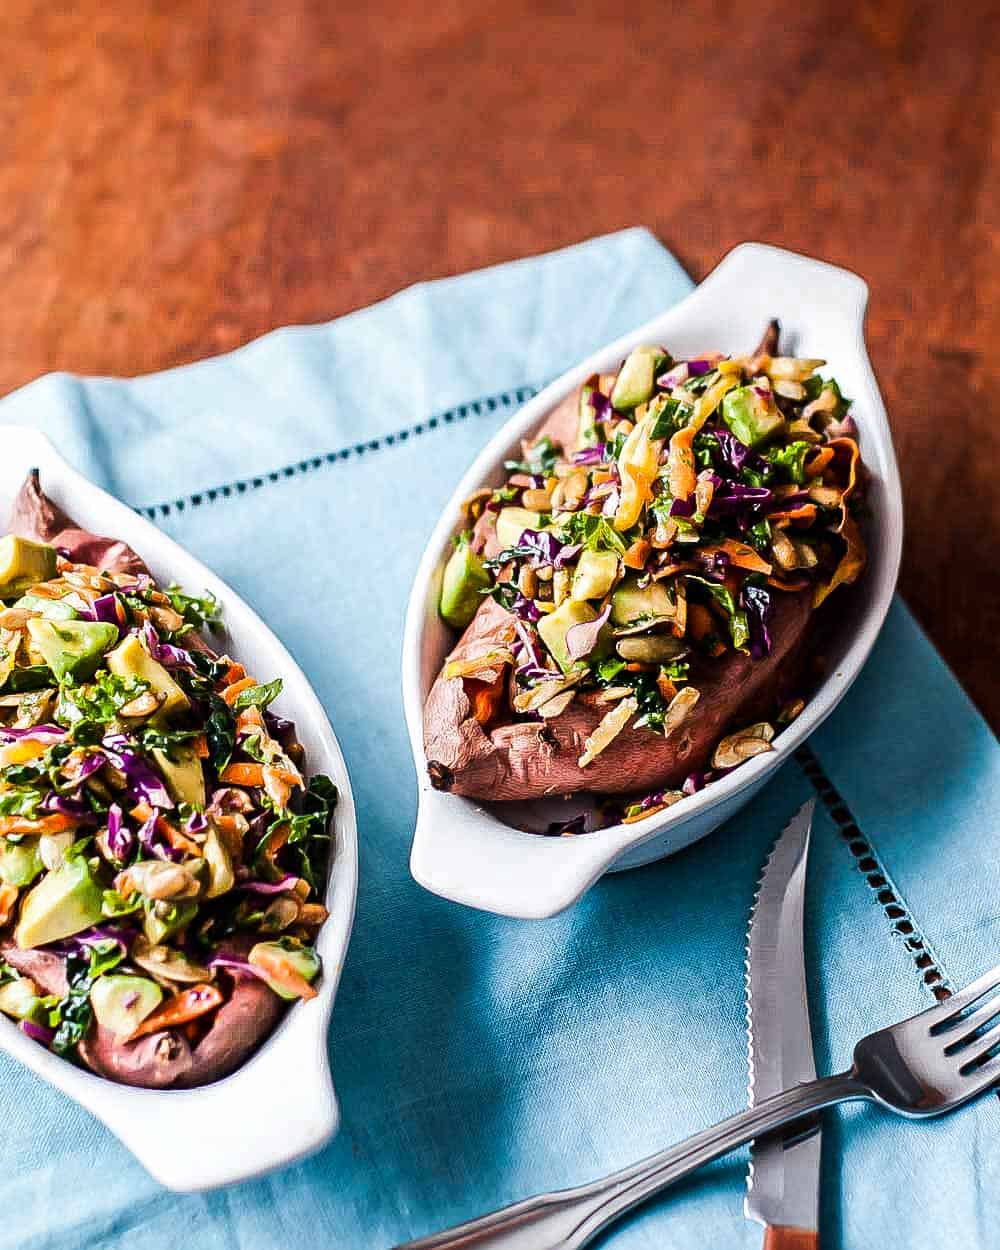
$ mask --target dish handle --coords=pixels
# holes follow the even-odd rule
[[[622,851],[621,837],[547,837],[510,827],[471,800],[439,792],[425,784],[421,789],[410,864],[412,875],[422,887],[447,899],[495,913],[523,919],[546,919],[575,903]]]
[[[805,345],[805,351],[822,347],[826,355],[845,349],[864,352],[863,333],[869,290],[865,280],[850,270],[766,244],[744,242],[730,251],[708,276],[683,302],[685,318],[696,317],[703,309],[709,325],[717,320],[721,308],[726,310],[728,320],[746,321],[746,329],[739,332],[759,335],[761,325],[780,308],[787,325],[816,325],[817,343]],[[801,345],[795,349],[804,354]]]

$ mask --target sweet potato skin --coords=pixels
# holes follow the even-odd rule
[[[114,572],[147,573],[148,569],[140,557],[126,544],[118,540],[100,536],[81,529],[41,490],[38,471],[34,469],[26,479],[14,501],[8,526],[8,532],[54,546],[64,551],[73,562],[90,564]]]
[[[713,664],[710,679],[696,681],[702,697],[682,726],[668,738],[648,728],[626,729],[584,770],[577,765],[586,740],[608,709],[592,695],[580,694],[563,714],[547,722],[517,722],[486,729],[476,721],[461,678],[438,677],[427,700],[424,721],[425,746],[431,777],[437,787],[461,795],[499,801],[536,798],[580,792],[629,793],[679,786],[689,773],[706,768],[716,742],[733,722],[768,714],[786,661],[793,659],[810,614],[809,591],[778,598],[772,628],[773,651],[767,659],[755,662],[744,654],[731,652]],[[492,600],[483,605],[452,654],[458,659],[510,641],[511,616]]]
[[[694,682],[702,697],[682,726],[668,738],[648,728],[627,728],[584,770],[577,765],[586,740],[608,709],[592,694],[580,693],[563,714],[546,722],[524,721],[483,728],[475,719],[462,679],[437,676],[424,708],[424,742],[429,774],[436,788],[469,797],[495,801],[524,800],[582,792],[613,794],[651,791],[680,785],[688,774],[706,768],[718,738],[737,723],[772,715],[778,686],[799,653],[811,611],[811,591],[776,595],[771,655],[759,662],[734,651],[713,662]],[[511,642],[514,637],[513,617],[488,597],[450,655],[459,660]],[[538,431],[564,446],[572,444],[576,428],[576,395],[572,395],[558,405]],[[494,513],[484,513],[476,529],[474,545],[490,558],[499,550],[493,527]]]

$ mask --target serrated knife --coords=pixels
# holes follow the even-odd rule
[[[746,982],[750,1105],[798,1084],[816,1079],[810,1026],[804,962],[803,917],[807,859],[815,800],[810,800],[794,815],[777,840],[763,869],[748,928]],[[764,1250],[817,1250],[821,1132],[818,1119],[802,1129],[752,1143],[745,1216],[764,1225]]]

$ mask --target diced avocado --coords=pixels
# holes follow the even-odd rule
[[[159,900],[150,904],[144,918],[143,927],[145,935],[151,944],[156,945],[166,940],[192,922],[197,915],[198,905],[195,901],[170,902],[166,900]]]
[[[106,650],[115,642],[119,635],[117,627],[106,622],[79,620],[56,621],[42,618],[32,618],[27,621],[27,628],[34,645],[57,679],[61,680],[70,675],[84,677],[92,675]]]
[[[251,950],[248,959],[252,965],[260,970],[262,977],[275,993],[285,999],[293,999],[300,996],[293,987],[297,977],[309,984],[315,980],[321,970],[321,960],[313,949],[301,946],[288,938],[272,942],[257,943]]]
[[[158,716],[168,717],[189,707],[189,701],[183,691],[159,662],[151,657],[135,634],[129,634],[107,657],[107,666],[112,673],[125,679],[135,677],[147,682],[152,691],[163,698]]]
[[[23,949],[31,949],[57,941],[88,929],[101,920],[103,892],[86,859],[78,855],[66,860],[56,869],[45,876],[28,894],[22,903],[19,922],[15,931],[15,944]]]
[[[605,551],[594,551],[587,549],[580,554],[572,581],[570,594],[572,599],[577,600],[601,599],[608,593],[617,578],[619,570],[619,558],[615,552]]]
[[[506,550],[517,546],[525,529],[539,530],[541,526],[541,513],[523,508],[512,506],[503,508],[498,514],[495,526],[496,535],[502,549]]]
[[[14,843],[5,838],[0,838],[0,878],[6,885],[21,888],[31,885],[43,870],[44,866],[39,851],[38,838],[25,838],[21,843]]]
[[[205,892],[205,898],[213,898],[221,896],[233,888],[235,881],[232,859],[228,850],[220,838],[214,825],[209,824],[203,847],[204,860],[208,867],[209,884]]]
[[[73,620],[78,619],[79,613],[66,598],[56,599],[45,598],[31,594],[25,594],[12,606],[39,613],[44,617],[51,620]]]
[[[154,747],[152,754],[169,792],[177,803],[185,802],[199,809],[204,808],[206,802],[205,779],[201,759],[189,744],[173,744],[169,751]]]
[[[595,620],[598,614],[588,602],[568,598],[555,610],[541,619],[537,625],[538,632],[548,650],[564,673],[584,665],[584,660],[573,660],[569,655],[566,639],[568,631],[574,626]],[[607,651],[607,639],[602,637],[597,646],[590,653],[589,658],[599,657]]]
[[[611,622],[617,626],[626,626],[646,620],[674,616],[675,606],[667,591],[661,583],[654,582],[643,588],[637,586],[635,579],[629,578],[616,589],[612,597]]]
[[[625,360],[618,374],[611,396],[612,407],[620,411],[631,410],[650,399],[653,396],[656,370],[666,357],[660,348],[649,346],[641,346],[634,349]]]
[[[20,1020],[32,1020],[39,1014],[42,1004],[35,984],[30,978],[21,978],[0,985],[0,1012]]]
[[[766,442],[785,427],[785,419],[778,409],[772,392],[766,387],[749,385],[729,391],[723,398],[721,410],[722,420],[740,442],[749,447],[756,447]]]
[[[467,536],[462,534],[444,569],[439,607],[440,613],[445,622],[456,629],[462,630],[472,621],[482,601],[482,592],[490,586],[490,577],[478,555],[472,550]]]
[[[55,577],[57,554],[53,547],[9,534],[0,539],[0,598],[8,598],[20,593],[36,583]]]
[[[90,1001],[99,1025],[120,1037],[129,1037],[138,1027],[162,1002],[163,996],[161,988],[153,981],[143,977],[120,974],[108,974],[98,978],[90,990]]]

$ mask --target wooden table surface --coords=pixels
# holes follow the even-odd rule
[[[918,0],[585,3],[473,2],[336,4],[333,0],[78,0],[71,6],[7,0],[0,9],[0,392],[51,369],[133,375],[229,349],[277,325],[332,318],[413,282],[546,250],[633,224],[646,223],[698,279],[739,240],[768,240],[852,267],[870,283],[869,342],[894,426],[907,497],[908,531],[901,591],[994,726],[1000,724],[1000,578],[993,563],[1000,540],[998,372],[1000,285],[997,226],[1000,9],[989,0],[947,5]]]

